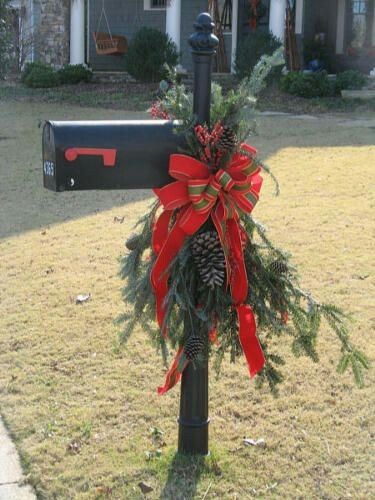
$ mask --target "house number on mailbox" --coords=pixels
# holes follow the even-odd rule
[[[54,176],[55,167],[54,162],[47,160],[45,161],[44,162],[44,174],[47,176]]]

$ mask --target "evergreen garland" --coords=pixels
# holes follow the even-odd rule
[[[336,305],[319,303],[307,292],[301,289],[296,271],[290,262],[290,256],[276,246],[269,240],[264,227],[249,214],[241,214],[241,225],[247,236],[243,244],[244,260],[249,283],[247,302],[251,307],[257,320],[257,331],[266,361],[264,368],[257,376],[257,387],[267,382],[274,394],[283,377],[280,367],[285,364],[284,359],[271,348],[271,338],[288,337],[294,356],[306,356],[317,362],[316,342],[323,318],[341,342],[341,357],[337,369],[341,374],[350,366],[359,386],[363,386],[363,369],[369,367],[366,357],[353,346],[349,339],[348,318]],[[216,355],[214,366],[219,374],[224,356],[228,351],[232,362],[243,352],[238,336],[237,316],[232,305],[232,298],[226,286],[216,286],[202,280],[202,268],[193,252],[194,240],[202,233],[211,234],[216,229],[209,218],[196,235],[187,238],[176,257],[169,265],[169,289],[166,299],[166,313],[163,326],[168,332],[168,341],[173,349],[184,348],[187,355],[180,360],[181,369],[188,358],[197,363],[206,353]],[[273,56],[265,56],[260,61],[249,78],[244,79],[236,90],[231,90],[225,97],[219,85],[213,83],[211,115],[214,125],[211,129],[204,125],[198,125],[192,113],[192,95],[176,82],[155,108],[180,121],[179,131],[185,134],[187,141],[187,154],[203,161],[212,169],[223,168],[244,139],[255,129],[249,118],[254,114],[255,96],[263,87],[265,79],[274,66],[280,63],[281,51],[277,50]],[[121,259],[121,276],[125,281],[123,296],[125,302],[133,307],[118,319],[125,324],[119,338],[123,343],[128,339],[137,324],[148,332],[167,364],[168,352],[167,341],[155,323],[155,299],[150,280],[150,274],[156,258],[152,250],[153,225],[159,210],[159,203],[155,202],[148,213],[138,223],[140,230],[137,238],[132,240],[132,250]],[[225,148],[220,148],[220,139],[225,133]],[[258,163],[264,171],[270,172],[264,164]],[[239,142],[231,141],[231,137],[238,137]],[[233,150],[226,150],[229,144]]]

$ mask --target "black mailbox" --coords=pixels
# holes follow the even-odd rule
[[[139,121],[46,121],[43,132],[43,167],[44,187],[53,191],[103,189],[131,189],[160,187],[172,181],[168,173],[169,156],[185,145],[184,137],[175,133],[175,125],[169,121]]]

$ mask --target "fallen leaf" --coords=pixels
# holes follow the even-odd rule
[[[108,496],[112,494],[112,488],[103,486],[98,486],[96,489],[97,496],[98,495],[104,495]]]
[[[369,276],[369,274],[365,275],[360,275],[354,274],[352,277],[356,279],[363,280],[367,279]]]
[[[67,447],[67,451],[72,454],[79,454],[82,448],[82,442],[79,440],[74,440],[70,442]]]
[[[143,494],[147,494],[153,491],[153,488],[147,484],[143,482],[139,482],[138,485],[141,490]]]
[[[125,218],[125,216],[119,217],[120,216],[115,216],[114,218],[114,222],[117,223],[123,224],[122,223],[124,222]]]
[[[156,449],[158,450],[152,451],[148,450],[146,452],[145,450],[146,460],[149,461],[155,458],[160,458],[162,455],[162,450],[160,449]]]
[[[266,443],[264,439],[263,438],[257,439],[253,439],[245,438],[244,437],[243,442],[246,446],[250,446],[265,447],[266,445]]]
[[[86,302],[90,300],[91,296],[91,294],[78,294],[76,298],[76,304],[81,304]]]
[[[213,460],[211,465],[211,469],[215,476],[220,476],[222,475],[222,471],[219,465],[216,460]]]

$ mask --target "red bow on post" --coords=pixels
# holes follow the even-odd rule
[[[151,275],[151,282],[155,293],[156,301],[157,320],[165,336],[166,332],[164,323],[166,311],[165,299],[168,292],[168,267],[183,245],[186,237],[195,234],[210,216],[219,236],[226,258],[227,275],[233,301],[239,320],[239,336],[248,365],[252,377],[264,367],[264,357],[256,333],[256,327],[254,315],[250,306],[245,304],[248,291],[248,284],[241,237],[242,229],[239,223],[240,214],[251,212],[257,202],[263,179],[259,174],[260,169],[253,160],[257,151],[244,143],[240,146],[245,153],[234,153],[226,169],[219,169],[215,174],[203,163],[196,159],[185,155],[175,154],[170,157],[169,173],[176,181],[154,191],[160,200],[164,210],[156,222],[153,231],[153,249],[157,256]],[[159,389],[159,393],[164,393],[179,381],[177,360],[182,354],[181,348],[167,376],[165,387]],[[174,209],[180,209],[173,227],[169,229]]]

